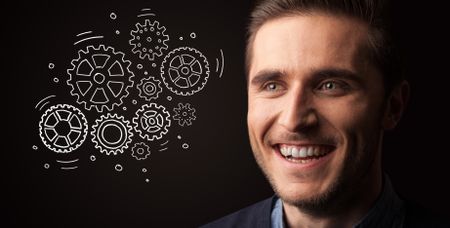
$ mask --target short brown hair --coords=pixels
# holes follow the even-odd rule
[[[383,75],[384,80],[385,90],[388,93],[405,78],[404,77],[400,56],[398,49],[394,44],[393,31],[394,27],[392,9],[391,0],[261,0],[257,2],[251,14],[247,37],[246,59],[247,79],[248,77],[252,56],[252,48],[256,33],[263,24],[270,20],[285,16],[300,14],[305,14],[317,11],[333,14],[345,15],[351,17],[356,18],[366,23],[369,27],[369,44],[370,52],[375,64]]]

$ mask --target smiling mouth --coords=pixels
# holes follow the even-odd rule
[[[302,146],[298,145],[276,144],[276,149],[279,154],[287,160],[294,163],[300,163],[305,164],[324,157],[334,151],[335,147],[328,145],[306,145]]]

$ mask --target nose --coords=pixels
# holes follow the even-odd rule
[[[299,132],[306,133],[305,131],[311,130],[318,125],[318,118],[317,113],[312,100],[311,95],[307,93],[304,89],[296,89],[298,90],[293,90],[285,97],[284,106],[283,110],[282,110],[278,119],[279,124],[283,126],[287,130],[293,132]]]

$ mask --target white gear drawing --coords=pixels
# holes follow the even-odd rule
[[[107,115],[103,115],[95,121],[95,123],[92,127],[91,136],[92,134],[92,141],[95,145],[95,148],[99,149],[101,153],[105,153],[108,155],[112,154],[116,155],[119,153],[123,153],[125,148],[126,150],[131,142],[131,138],[133,135],[131,126],[129,121],[125,120],[123,116],[119,116],[116,114],[111,115],[109,112]]]
[[[119,51],[117,52],[111,47],[105,47],[103,44],[98,47],[88,46],[86,50],[79,50],[77,59],[72,60],[71,64],[73,67],[67,70],[69,77],[67,84],[72,88],[70,94],[77,97],[77,103],[84,106],[88,111],[94,106],[98,112],[102,112],[105,107],[110,111],[116,106],[119,106],[124,102],[121,100],[129,95],[128,89],[134,85],[133,79],[134,74],[130,69],[131,62],[124,59],[124,53]]]
[[[190,96],[204,88],[209,76],[209,63],[204,55],[196,49],[188,47],[181,47],[173,50],[165,56],[160,69],[163,81],[167,88],[177,95],[186,96]]]
[[[152,103],[144,105],[137,111],[135,116],[132,120],[135,128],[135,131],[139,133],[140,137],[147,140],[152,141],[156,139],[161,139],[163,135],[168,134],[168,129],[171,124],[170,115],[164,106],[159,105],[155,103]]]
[[[44,114],[43,114],[39,123],[39,127],[40,137],[47,148],[57,153],[68,153],[80,147],[84,141],[85,141],[88,129],[87,121],[84,114],[77,108],[71,105],[65,104],[58,104],[47,109]]]
[[[131,155],[138,160],[145,160],[151,153],[149,146],[142,142],[140,143],[135,143],[133,147],[132,148],[132,153]]]
[[[195,111],[195,109],[191,107],[192,106],[188,103],[184,104],[180,103],[178,104],[178,108],[174,108],[173,110],[175,114],[173,117],[174,120],[177,120],[179,125],[182,126],[188,126],[192,125],[192,121],[196,119],[196,116],[194,115]]]
[[[148,101],[150,101],[153,99],[157,99],[159,95],[162,91],[161,82],[153,77],[151,75],[150,77],[141,79],[140,83],[137,86],[137,87],[139,91],[139,97],[143,98]]]
[[[136,23],[136,29],[131,31],[130,33],[132,37],[129,41],[129,45],[133,46],[132,51],[135,54],[139,53],[139,58],[143,59],[148,58],[151,62],[157,57],[159,57],[163,54],[162,51],[167,50],[168,46],[166,43],[169,39],[169,35],[165,34],[166,29],[165,26],[160,26],[159,22],[155,21],[151,22],[150,19],[145,19],[144,24]]]

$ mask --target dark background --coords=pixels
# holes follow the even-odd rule
[[[162,227],[195,227],[268,197],[273,194],[253,159],[247,138],[246,125],[246,99],[243,58],[245,28],[251,3],[247,1],[216,1],[196,0],[192,1],[163,1],[79,2],[46,1],[38,4],[23,3],[9,8],[13,15],[5,19],[8,31],[5,36],[9,39],[4,48],[10,52],[12,62],[5,76],[15,84],[4,85],[4,91],[8,91],[6,112],[8,119],[5,128],[7,133],[4,166],[6,177],[7,223],[17,227],[26,225],[52,227]],[[107,156],[94,149],[89,134],[83,146],[73,153],[80,157],[79,169],[70,171],[58,170],[53,162],[59,155],[45,148],[38,136],[37,124],[42,113],[34,109],[37,102],[48,95],[58,94],[53,104],[64,103],[72,104],[84,111],[70,95],[65,81],[68,77],[65,72],[73,58],[77,57],[78,47],[72,45],[78,32],[92,30],[107,37],[102,42],[122,51],[133,62],[132,70],[138,72],[134,64],[141,63],[147,68],[148,63],[137,58],[130,51],[129,32],[139,20],[136,16],[141,8],[150,8],[158,15],[154,18],[165,26],[170,37],[169,50],[181,46],[192,46],[199,50],[208,58],[212,72],[205,88],[191,97],[180,97],[165,91],[160,101],[170,109],[179,101],[192,103],[196,109],[197,119],[190,128],[170,128],[170,145],[168,151],[152,153],[150,160],[136,162],[126,153],[115,156]],[[412,88],[411,100],[404,118],[396,130],[386,134],[384,157],[384,166],[398,192],[403,196],[449,217],[447,206],[450,202],[448,179],[447,129],[449,121],[447,80],[448,74],[447,39],[443,35],[446,26],[444,13],[440,6],[423,6],[409,2],[397,7],[399,23],[398,34],[405,57],[407,72]],[[219,56],[219,49],[223,49],[225,56],[225,70],[221,79],[213,71],[215,58]],[[100,114],[85,111],[90,125]],[[124,164],[124,171],[116,172],[113,167],[116,163]],[[180,148],[180,144],[188,141],[190,147],[187,151]],[[114,11],[119,17],[114,21],[108,17]],[[98,158],[94,163],[88,159],[92,153]],[[198,34],[196,39],[188,39],[190,32]],[[130,119],[134,114],[117,111]],[[164,98],[169,94],[175,101],[167,102]],[[55,63],[55,70],[48,69],[49,62]],[[157,76],[158,70],[148,68],[150,73]],[[60,83],[52,83],[54,77],[59,77]],[[44,169],[44,163],[50,163],[51,169]],[[148,168],[149,172],[141,173],[142,166]],[[116,28],[122,32],[118,37],[114,33]],[[175,139],[177,135],[182,135],[182,140]],[[37,145],[39,149],[33,150],[32,145]],[[130,105],[130,99],[123,102]],[[181,35],[185,41],[178,40]]]

